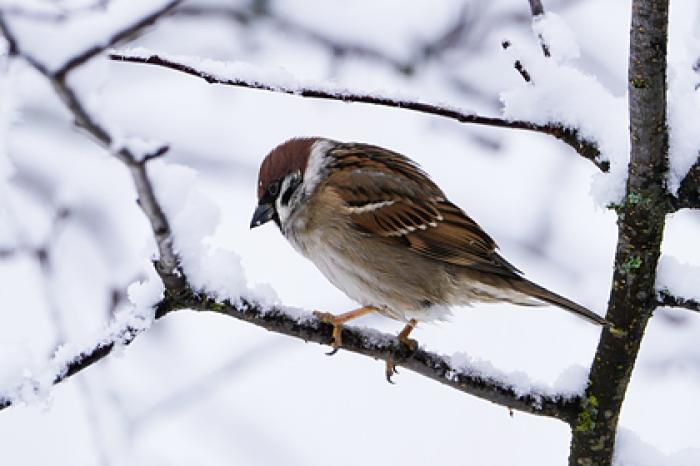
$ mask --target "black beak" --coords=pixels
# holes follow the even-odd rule
[[[271,220],[272,220],[275,214],[275,210],[273,205],[264,203],[258,205],[253,215],[250,226],[251,229],[266,223]]]

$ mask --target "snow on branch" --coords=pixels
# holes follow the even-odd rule
[[[343,332],[343,350],[385,361],[390,360],[395,364],[460,391],[511,409],[536,415],[555,418],[571,424],[575,421],[580,403],[580,394],[566,390],[559,393],[554,389],[535,387],[520,375],[513,377],[465,360],[463,356],[457,365],[452,358],[420,349],[413,351],[400,344],[395,336],[364,328],[344,327]],[[247,299],[219,302],[205,295],[188,290],[174,295],[169,293],[156,307],[156,319],[161,318],[174,310],[189,309],[213,312],[241,320],[277,333],[325,345],[331,345],[332,327],[316,319],[313,314],[280,307],[269,308]],[[33,379],[22,387],[40,387],[45,390],[45,383],[56,384],[83,370],[111,353],[115,348],[129,343],[143,331],[141,327],[125,326],[124,330],[100,341],[93,349],[80,352],[77,357],[59,358],[49,366],[41,384],[37,386]],[[6,397],[0,400],[0,409],[10,406],[23,398]],[[378,377],[384,376],[378,372]]]
[[[658,305],[662,306],[682,308],[698,312],[700,312],[700,268],[686,263],[683,263],[671,256],[662,256],[657,267],[656,289],[658,290]]]
[[[322,344],[331,344],[332,327],[309,314],[282,308],[265,306],[250,298],[243,298],[232,293],[231,277],[240,277],[234,258],[193,246],[188,241],[199,241],[215,215],[197,201],[181,203],[203,214],[202,228],[192,228],[181,221],[187,210],[177,212],[169,205],[161,206],[156,195],[154,184],[161,189],[176,177],[158,165],[153,167],[158,183],[153,183],[146,169],[147,162],[166,153],[168,146],[142,148],[149,144],[137,144],[140,153],[109,132],[108,128],[93,116],[67,81],[68,74],[110,46],[153,23],[180,2],[174,1],[153,13],[127,26],[107,41],[71,58],[55,73],[24,52],[0,11],[0,30],[9,43],[11,55],[25,60],[47,79],[72,115],[76,123],[127,166],[134,182],[140,206],[150,223],[160,255],[154,265],[164,287],[160,287],[160,280],[150,280],[134,301],[136,309],[109,327],[106,332],[78,350],[70,345],[62,347],[43,371],[28,377],[0,397],[0,410],[20,401],[27,401],[46,393],[49,387],[70,377],[112,353],[116,348],[128,344],[151,325],[151,305],[155,304],[157,319],[177,309],[191,309],[215,312],[242,320],[275,332]],[[512,409],[562,420],[570,424],[574,423],[580,406],[580,391],[547,389],[535,386],[520,375],[513,377],[461,358],[454,365],[452,359],[420,349],[413,351],[401,345],[396,337],[366,329],[344,328],[343,333],[343,349],[377,359],[389,361],[464,392]],[[336,100],[364,102],[409,109],[445,116],[459,121],[530,130],[553,135],[569,143],[595,160],[598,150],[592,145],[577,138],[575,130],[479,116],[444,107],[378,96],[344,93],[318,88],[298,88],[288,85],[271,85],[255,80],[219,79],[211,72],[200,71],[185,64],[166,61],[164,65],[214,82]],[[187,276],[175,251],[175,242],[179,246]],[[173,216],[174,234],[167,213]]]
[[[659,299],[658,304],[661,306],[673,307],[678,308],[682,308],[700,313],[700,301],[672,295],[668,290],[664,289],[659,292]]]
[[[97,45],[73,57],[55,73],[29,55],[24,54],[0,9],[0,30],[10,45],[10,55],[21,57],[52,83],[54,90],[74,117],[76,125],[85,130],[129,168],[138,196],[139,205],[148,219],[155,237],[159,252],[159,258],[155,264],[156,268],[168,287],[175,289],[184,286],[185,278],[172,245],[172,236],[168,221],[156,197],[151,183],[146,171],[146,163],[155,157],[163,155],[167,150],[166,146],[145,154],[136,154],[131,151],[130,147],[115,139],[103,124],[91,115],[77,94],[68,83],[67,78],[68,73],[118,42],[151,25],[174,8],[182,0],[174,0],[143,18],[137,20],[115,34],[102,45]]]
[[[77,348],[72,344],[65,344],[58,348],[46,367],[36,373],[25,372],[18,383],[13,386],[3,386],[0,395],[0,410],[21,403],[30,403],[45,399],[49,396],[51,387],[65,380],[97,362],[118,348],[128,345],[140,334],[149,328],[152,314],[147,309],[145,313],[140,311],[128,313],[122,313],[101,335],[94,337],[91,343],[85,345],[81,348]]]
[[[680,184],[676,197],[672,199],[672,203],[675,210],[686,208],[700,209],[700,153],[699,151],[697,160],[687,173]]]
[[[245,63],[225,62],[188,56],[157,54],[144,49],[134,49],[114,52],[109,55],[112,60],[126,62],[161,66],[200,78],[211,84],[217,84],[282,93],[304,97],[370,104],[404,109],[449,118],[459,122],[506,128],[526,130],[550,135],[568,144],[582,156],[592,162],[603,171],[608,171],[609,163],[599,158],[600,152],[595,144],[580,137],[578,130],[557,124],[534,123],[529,121],[482,116],[453,107],[422,102],[384,94],[360,93],[338,87],[301,82],[282,70],[262,69]]]

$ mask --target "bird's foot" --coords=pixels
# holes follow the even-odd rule
[[[339,317],[327,312],[315,311],[312,314],[322,322],[333,326],[332,337],[332,350],[326,355],[334,355],[342,345],[342,329],[344,320],[337,318]]]
[[[414,339],[408,337],[417,324],[416,319],[411,319],[398,335],[397,337],[400,345],[407,348],[411,352],[418,350],[418,342]],[[390,379],[393,375],[398,373],[393,355],[386,360],[385,374],[387,381],[393,384],[394,382]]]
[[[386,360],[385,373],[386,379],[388,383],[393,384],[395,384],[394,383],[391,378],[394,374],[398,374],[398,371],[396,369],[396,365],[392,356],[391,356]]]
[[[418,343],[415,339],[409,338],[410,334],[416,326],[418,322],[414,319],[411,319],[402,330],[398,335],[398,339],[401,344],[405,346],[412,351],[415,351],[418,347]]]
[[[342,334],[343,324],[348,321],[376,311],[377,311],[377,308],[370,306],[365,306],[342,314],[336,315],[330,313],[318,311],[314,311],[312,314],[322,322],[333,326],[332,337],[332,351],[326,354],[331,355],[335,354],[342,345]]]
[[[400,344],[406,347],[411,351],[414,351],[418,349],[418,344],[417,340],[407,337],[409,336],[402,337],[400,334],[398,338],[400,343]]]

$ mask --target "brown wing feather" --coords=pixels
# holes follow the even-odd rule
[[[377,236],[400,247],[408,247],[417,254],[454,265],[514,277],[521,273],[496,252],[497,245],[479,226],[458,207],[447,200],[442,192],[415,163],[399,154],[373,146],[354,144],[346,144],[333,151],[335,167],[344,169],[332,173],[332,185],[346,205],[350,216],[356,227],[365,233]]]

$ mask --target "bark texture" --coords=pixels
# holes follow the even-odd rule
[[[666,58],[668,15],[668,0],[634,0],[632,7],[631,37],[628,74],[631,150],[626,196],[618,209],[618,241],[615,260],[615,267],[607,317],[617,328],[624,330],[625,334],[616,336],[606,331],[600,340],[590,373],[588,386],[577,421],[574,425],[569,464],[577,466],[604,466],[612,463],[616,432],[620,412],[648,320],[657,304],[655,288],[656,272],[666,214],[672,209],[664,186],[668,163],[668,134],[666,124]]]

